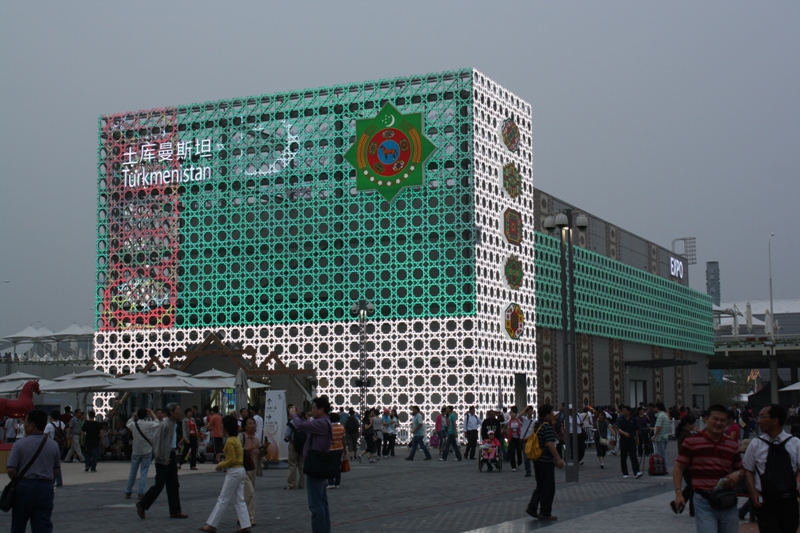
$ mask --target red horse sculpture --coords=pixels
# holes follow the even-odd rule
[[[40,390],[38,380],[33,380],[26,382],[17,398],[12,400],[8,399],[0,398],[0,418],[7,416],[13,418],[24,418],[28,412],[34,409],[33,393],[40,394]]]

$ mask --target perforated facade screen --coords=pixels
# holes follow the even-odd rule
[[[366,368],[374,382],[366,401],[406,409],[416,403],[429,413],[445,402],[461,408],[474,403],[481,410],[513,399],[516,373],[528,387],[518,402],[534,402],[535,368],[531,138],[531,106],[476,71],[469,69],[433,74],[111,115],[100,117],[98,196],[96,358],[99,367],[118,372],[134,370],[150,360],[199,342],[210,331],[227,340],[256,347],[261,360],[273,351],[288,363],[317,370],[318,392],[330,395],[336,405],[358,405],[358,321],[349,314],[352,303],[363,298],[374,303],[376,312],[369,320]]]

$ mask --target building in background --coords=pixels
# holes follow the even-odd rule
[[[567,205],[532,188],[532,106],[474,69],[445,72],[102,116],[99,135],[95,365],[111,373],[127,373],[154,364],[179,363],[213,334],[225,349],[252,354],[252,368],[277,369],[279,361],[308,375],[297,374],[300,385],[330,396],[334,406],[360,406],[362,367],[369,378],[365,404],[393,406],[405,414],[414,403],[430,415],[447,403],[462,412],[471,404],[481,413],[494,406],[558,401],[559,270],[557,240],[538,231],[543,218]],[[583,403],[616,403],[637,399],[684,403],[691,381],[675,361],[698,362],[713,349],[710,298],[690,289],[684,260],[659,247],[592,216],[589,229],[578,237],[577,268],[580,397]],[[376,313],[367,319],[366,340],[362,350],[359,322],[349,311],[359,301],[371,301]],[[107,408],[108,398],[100,397],[96,405]]]
[[[711,298],[714,305],[720,306],[721,296],[720,274],[719,263],[715,261],[706,262],[706,292]]]

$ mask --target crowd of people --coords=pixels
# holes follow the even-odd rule
[[[677,492],[669,507],[678,514],[688,506],[699,533],[738,531],[738,521],[751,511],[758,519],[760,531],[797,531],[799,515],[796,477],[800,472],[800,427],[794,427],[791,435],[783,429],[793,412],[776,404],[763,408],[755,418],[748,407],[713,405],[706,410],[665,407],[662,402],[636,406],[585,407],[575,414],[571,406],[540,405],[535,414],[532,406],[488,411],[482,420],[471,406],[463,416],[447,405],[428,420],[414,405],[404,429],[396,409],[370,408],[360,415],[352,408],[333,413],[328,398],[314,398],[307,412],[288,405],[285,438],[289,452],[289,468],[285,489],[305,489],[314,532],[330,532],[330,513],[326,491],[338,488],[351,461],[373,463],[394,457],[398,443],[410,446],[406,460],[413,461],[419,448],[427,459],[448,460],[452,451],[455,461],[478,460],[480,469],[499,470],[508,462],[512,472],[524,468],[526,477],[535,476],[535,487],[525,512],[539,520],[554,520],[555,470],[569,463],[583,467],[587,448],[593,447],[601,470],[608,454],[619,454],[622,478],[641,478],[646,461],[651,475],[671,475]],[[109,432],[122,425],[120,454],[130,456],[130,475],[123,495],[130,500],[136,487],[136,513],[143,519],[166,487],[170,518],[188,518],[181,508],[178,471],[186,461],[195,470],[199,453],[206,454],[205,440],[217,471],[225,471],[225,479],[216,504],[201,530],[215,532],[227,506],[234,505],[240,533],[255,525],[255,485],[268,445],[263,436],[264,422],[256,407],[221,415],[217,407],[206,409],[204,415],[195,406],[184,409],[172,402],[162,410],[140,409],[126,421],[114,409],[103,419],[97,413],[31,411],[23,420],[14,419],[4,437],[15,444],[7,466],[12,480],[19,473],[21,494],[35,494],[36,504],[18,499],[13,508],[12,531],[24,531],[28,521],[37,524],[35,530],[48,531],[54,491],[62,484],[60,462],[82,461],[86,472],[96,472],[100,451],[109,447]],[[672,437],[678,441],[677,457],[669,463],[666,443]],[[156,470],[155,481],[147,491],[147,472],[154,461]],[[737,508],[737,497],[746,497],[746,505]]]

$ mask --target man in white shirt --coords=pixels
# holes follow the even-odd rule
[[[478,432],[481,426],[481,420],[476,416],[474,406],[470,406],[468,411],[464,419],[463,428],[467,441],[467,445],[464,453],[464,457],[474,461],[475,458],[475,453],[477,448]]]
[[[56,426],[66,432],[66,424],[59,420],[60,414],[59,410],[53,410],[50,414],[49,420],[44,430],[44,434],[54,441],[58,443],[56,436]],[[58,469],[55,473],[55,487],[59,488],[63,486],[63,482],[61,469]],[[63,455],[63,450],[59,448],[60,453]]]
[[[159,426],[156,416],[150,409],[140,408],[135,417],[131,417],[126,425],[132,435],[132,445],[131,464],[129,477],[125,492],[125,498],[130,499],[138,471],[141,470],[138,491],[138,496],[140,500],[145,493],[146,484],[152,456],[152,447],[155,434]]]
[[[18,432],[21,430],[21,426],[18,422],[16,418],[8,417],[5,422],[4,428],[5,432],[5,442],[8,444],[12,444],[16,441]]]
[[[250,406],[249,411],[249,416],[255,420],[256,424],[256,431],[255,435],[259,443],[263,443],[263,428],[264,422],[262,417],[258,413],[258,408]]]
[[[573,429],[573,421],[574,417],[572,404],[570,404],[567,412],[566,421],[566,427],[569,428],[568,432],[577,434],[578,448],[578,452],[577,456],[579,462],[582,466],[586,447],[586,435],[583,430],[582,417],[580,413],[577,416],[577,426]],[[575,456],[574,450],[571,449],[571,459],[574,460]],[[572,444],[573,440],[570,440],[570,444]]]
[[[773,404],[760,410],[757,421],[762,435],[752,439],[743,458],[743,462],[751,503],[755,508],[760,533],[797,532],[800,521],[800,509],[798,505],[796,476],[800,473],[800,439],[789,434],[783,430],[787,415],[786,409],[779,405]]]

